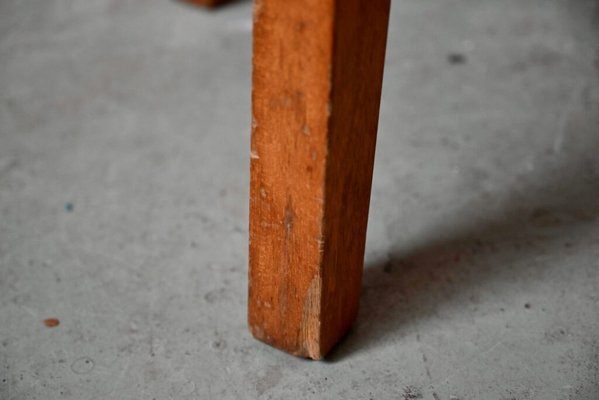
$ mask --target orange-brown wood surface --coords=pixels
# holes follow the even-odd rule
[[[293,354],[316,359],[322,358],[346,332],[356,316],[361,285],[364,250],[384,60],[389,8],[389,0],[261,0],[254,3],[254,49],[253,68],[250,208],[249,325],[254,337]]]

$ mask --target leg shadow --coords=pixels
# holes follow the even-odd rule
[[[436,239],[408,249],[398,246],[391,249],[377,261],[366,263],[363,280],[363,289],[359,314],[356,323],[343,341],[332,352],[326,360],[333,362],[379,346],[386,346],[417,330],[417,325],[430,318],[438,318],[442,324],[448,317],[443,312],[458,307],[476,308],[478,293],[499,288],[509,288],[534,279],[539,272],[538,263],[526,262],[540,256],[554,255],[560,258],[569,251],[575,251],[579,238],[598,237],[599,207],[599,132],[590,124],[587,129],[570,136],[580,142],[568,153],[557,154],[527,178],[528,184],[518,188],[508,187],[503,190],[511,200],[497,210],[479,203],[478,208],[488,211],[488,217],[458,226],[446,232],[433,232]],[[507,301],[497,305],[498,311],[509,306],[509,292],[498,295]],[[467,213],[460,221],[469,221]],[[528,303],[518,307],[531,307]],[[399,223],[411,223],[408,219]]]

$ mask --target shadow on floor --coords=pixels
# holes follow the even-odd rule
[[[510,200],[499,210],[479,205],[491,214],[485,219],[479,219],[449,232],[434,233],[440,238],[412,249],[405,249],[398,246],[389,250],[387,257],[365,266],[360,311],[355,326],[326,359],[334,362],[361,352],[399,340],[406,335],[413,334],[418,323],[432,316],[438,316],[440,306],[465,307],[476,307],[476,292],[485,293],[485,285],[501,279],[513,285],[513,278],[521,281],[534,280],[540,266],[522,261],[541,255],[554,254],[559,255],[576,249],[575,237],[583,237],[595,227],[599,216],[599,137],[592,121],[586,127],[569,135],[573,148],[566,147],[562,153],[548,156],[546,165],[538,167],[521,186],[504,188]],[[475,219],[466,215],[459,220],[467,221]]]

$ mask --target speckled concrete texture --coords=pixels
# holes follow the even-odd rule
[[[599,2],[592,0],[397,0],[393,2],[360,314],[351,333],[323,363],[291,357],[252,339],[246,327],[248,190],[251,50],[251,2],[241,1],[210,12],[168,0],[1,0],[0,9],[0,400],[96,399],[259,399],[599,400]]]

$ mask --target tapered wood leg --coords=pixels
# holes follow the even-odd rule
[[[322,358],[346,332],[355,318],[358,307],[383,71],[390,0],[260,0],[254,2],[254,18],[251,164],[249,274],[249,325],[254,337],[293,354],[316,359]]]

